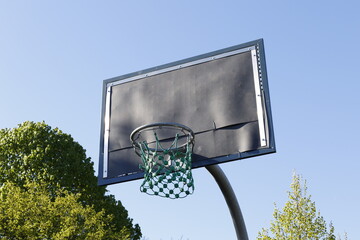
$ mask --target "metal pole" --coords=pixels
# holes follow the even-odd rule
[[[232,188],[230,183],[227,178],[225,174],[222,170],[218,165],[212,165],[210,166],[206,166],[206,169],[211,173],[218,185],[222,192],[227,204],[230,211],[238,240],[248,240],[248,235],[246,230],[246,226],[244,220],[235,194]]]

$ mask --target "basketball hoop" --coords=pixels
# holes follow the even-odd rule
[[[172,199],[183,198],[194,192],[194,183],[191,171],[191,167],[192,151],[194,143],[194,134],[192,130],[186,126],[176,123],[154,123],[152,124],[144,125],[136,129],[131,133],[130,138],[136,154],[141,157],[142,163],[139,167],[144,171],[144,180],[140,187],[140,191],[144,192],[150,195],[155,195]]]

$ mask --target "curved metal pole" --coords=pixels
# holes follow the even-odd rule
[[[230,211],[238,240],[248,240],[248,235],[246,230],[246,226],[244,220],[235,194],[231,186],[231,185],[226,176],[222,170],[218,165],[213,165],[209,166],[206,166],[206,169],[211,173],[218,185],[222,192],[227,204]]]

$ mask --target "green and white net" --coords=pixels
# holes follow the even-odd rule
[[[156,132],[154,132],[155,140],[154,148],[150,148],[148,143],[144,141],[136,143],[139,151],[142,162],[140,165],[140,169],[144,170],[144,180],[140,187],[141,191],[150,195],[155,195],[167,198],[174,199],[183,198],[190,194],[192,194],[194,190],[194,183],[191,170],[192,154],[193,142],[188,139],[187,143],[178,148],[179,134],[176,134],[174,139],[169,147],[164,148],[158,138]]]

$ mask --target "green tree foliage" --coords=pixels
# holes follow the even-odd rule
[[[311,201],[311,196],[307,194],[306,180],[302,181],[301,176],[294,174],[292,183],[291,184],[291,191],[287,193],[289,199],[282,210],[278,209],[276,205],[273,215],[274,219],[271,223],[270,230],[264,229],[259,233],[257,239],[270,240],[316,240],[320,239],[329,240],[335,240],[334,228],[330,222],[329,228],[324,219],[316,209],[315,202]]]
[[[141,235],[140,228],[137,224],[133,225],[132,220],[128,216],[126,209],[122,206],[121,202],[116,200],[113,195],[106,195],[106,188],[97,186],[97,179],[94,173],[93,164],[86,155],[85,151],[79,143],[75,142],[71,136],[56,128],[54,129],[44,123],[25,122],[16,128],[0,130],[0,186],[7,186],[6,182],[11,182],[11,186],[19,188],[27,193],[29,183],[41,183],[46,190],[49,196],[55,202],[60,190],[71,196],[76,196],[76,201],[82,205],[84,209],[91,208],[97,213],[101,213],[109,217],[103,217],[103,222],[98,224],[104,224],[104,228],[111,228],[111,231],[123,234],[127,231],[130,239],[140,239]],[[104,221],[111,219],[114,224],[108,224]]]
[[[20,187],[11,182],[5,182],[0,188],[0,238],[3,239],[104,239],[118,239],[125,240],[130,238],[130,232],[124,227],[121,232],[113,231],[113,216],[105,214],[105,211],[96,212],[94,208],[88,205],[83,206],[79,201],[80,194],[74,194],[60,188],[55,191],[53,196],[50,196],[45,184],[41,184],[32,182]]]

